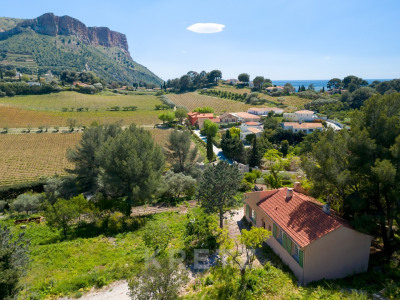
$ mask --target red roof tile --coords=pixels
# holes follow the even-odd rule
[[[257,204],[276,224],[286,232],[288,236],[298,244],[301,248],[320,238],[326,234],[337,229],[342,226],[351,227],[348,223],[331,210],[330,216],[322,211],[322,204],[313,198],[297,192],[293,191],[293,195],[290,199],[286,199],[287,192],[287,188],[280,189],[267,191],[261,191],[261,199]]]

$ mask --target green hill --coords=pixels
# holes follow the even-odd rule
[[[130,84],[142,82],[151,83],[157,85],[161,84],[162,80],[145,67],[133,61],[128,51],[122,47],[114,46],[104,46],[84,41],[74,34],[67,35],[60,34],[50,35],[38,33],[28,26],[19,26],[30,19],[20,24],[18,19],[0,18],[0,29],[2,35],[0,41],[0,64],[4,66],[11,66],[24,73],[37,74],[35,73],[43,74],[50,70],[55,74],[59,74],[62,70],[87,71],[93,71],[101,78],[109,82],[116,81]]]

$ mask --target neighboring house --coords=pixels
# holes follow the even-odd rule
[[[214,117],[213,113],[203,113],[193,112],[189,112],[188,114],[188,118],[191,125],[194,126],[197,124],[198,124],[198,119],[201,118],[214,119]],[[203,121],[204,123],[204,120]]]
[[[227,84],[229,84],[234,85],[238,83],[240,81],[237,79],[229,79],[224,82]]]
[[[289,122],[285,122],[281,123],[281,127],[282,126],[284,130],[286,130],[290,131],[294,133],[302,132],[306,134],[309,134],[317,130],[322,131],[324,127],[323,127],[322,123],[307,123]]]
[[[235,116],[238,118],[238,122],[259,122],[261,118],[259,116],[252,114],[250,114],[246,112],[236,112],[231,114]]]
[[[214,117],[212,118],[199,116],[197,122],[197,123],[199,127],[199,129],[203,129],[205,120],[210,120],[214,123],[220,124],[218,123],[220,123],[220,119],[218,117],[214,118]]]
[[[290,121],[304,121],[308,122],[312,121],[317,118],[319,118],[315,115],[314,111],[306,110],[301,110],[293,113],[284,113],[283,116],[284,119]]]
[[[240,127],[240,138],[241,140],[245,140],[247,136],[253,134],[258,138],[260,137],[263,131],[263,126],[261,123],[257,122],[244,122],[246,123],[242,123]]]
[[[295,189],[287,188],[246,193],[244,197],[245,202],[244,213],[247,220],[257,227],[263,227],[274,233],[266,242],[272,249],[293,272],[297,278],[300,284],[304,285],[316,280],[340,278],[367,271],[372,237],[354,230],[347,222],[330,209],[328,205],[323,205],[316,200],[299,192],[299,183],[295,183]]]
[[[276,107],[270,107],[258,108],[254,107],[248,109],[248,113],[258,115],[265,116],[263,115],[268,115],[268,113],[272,111],[275,114],[282,114],[284,110]]]
[[[39,86],[42,84],[39,82],[34,82],[30,81],[26,83],[30,86]]]
[[[276,86],[272,87],[268,87],[267,86],[266,91],[270,92],[279,91],[277,90],[282,90],[285,88],[282,86]]]
[[[221,123],[237,123],[239,119],[236,115],[234,115],[231,113],[225,113],[219,116]]]

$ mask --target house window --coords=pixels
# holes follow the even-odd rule
[[[283,230],[279,229],[278,241],[282,244],[283,240]]]
[[[252,210],[252,218],[251,218],[254,224],[256,224],[256,218],[257,220],[256,215],[256,214],[255,210]]]
[[[293,255],[296,260],[298,260],[299,256],[299,248],[297,244],[294,244],[294,253]]]

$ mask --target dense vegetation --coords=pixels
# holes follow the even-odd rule
[[[129,54],[118,48],[94,47],[80,42],[75,37],[69,36],[60,36],[54,37],[38,34],[32,31],[28,30],[0,42],[0,53],[5,55],[0,57],[3,65],[8,60],[10,60],[8,56],[12,54],[24,54],[29,53],[34,59],[35,65],[13,62],[7,65],[25,73],[32,74],[44,74],[50,70],[57,75],[65,70],[78,71],[92,71],[105,80],[110,83],[114,81],[125,83],[130,85],[142,82],[159,86],[162,82],[159,78],[143,66],[133,61]]]

